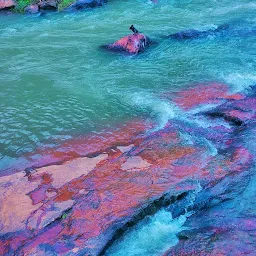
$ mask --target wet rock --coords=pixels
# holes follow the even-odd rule
[[[13,0],[0,0],[0,11],[2,9],[14,7],[16,4],[17,3]]]
[[[58,1],[56,0],[41,0],[38,2],[38,6],[41,8],[39,9],[57,9],[58,3]]]
[[[181,232],[178,236],[180,239],[179,243],[164,254],[165,256],[178,255],[254,255],[255,249],[255,243],[256,221],[255,216],[250,214],[250,210],[255,208],[255,204],[252,199],[248,199],[247,193],[251,193],[250,196],[255,195],[255,189],[251,188],[250,181],[252,173],[247,172],[225,177],[222,182],[214,186],[207,188],[206,193],[202,190],[196,204],[198,207],[198,201],[205,202],[200,210],[196,210],[194,215],[189,218],[186,223],[187,230]],[[249,190],[245,189],[249,186]]]
[[[111,51],[118,52],[125,52],[131,54],[137,54],[145,50],[150,44],[151,43],[149,38],[143,34],[139,33],[135,34],[132,34],[124,37],[120,39],[114,43],[109,45],[103,46],[103,48]]]
[[[39,12],[39,6],[36,4],[32,4],[34,5],[30,5],[26,7],[25,6],[24,12],[28,14],[35,14]]]
[[[107,0],[78,0],[74,1],[70,6],[65,9],[70,11],[77,10],[78,10],[86,8],[93,8],[98,6],[102,6],[103,4],[107,2]]]
[[[0,177],[0,246],[0,254],[27,255],[97,255],[104,252],[111,243],[122,235],[126,229],[146,216],[155,213],[160,207],[167,207],[176,217],[187,211],[195,212],[188,220],[186,225],[194,231],[180,234],[180,242],[168,251],[168,255],[219,255],[215,253],[227,252],[223,245],[230,242],[231,238],[244,236],[248,238],[247,232],[255,232],[254,218],[236,213],[239,217],[231,219],[234,204],[230,204],[230,211],[218,211],[213,209],[235,200],[245,191],[251,177],[251,170],[254,159],[244,138],[245,130],[255,134],[254,116],[247,116],[246,125],[241,129],[235,126],[225,127],[222,123],[227,124],[225,120],[214,122],[210,117],[208,126],[201,126],[196,122],[206,115],[200,112],[189,112],[190,120],[172,120],[162,129],[149,133],[146,125],[140,121],[128,123],[114,132],[107,132],[65,142],[59,149],[54,148],[37,150],[34,155],[30,155],[26,164],[35,167],[26,171]],[[176,102],[185,111],[191,111],[197,107],[215,103],[214,110],[221,109],[228,111],[237,110],[252,113],[255,109],[253,97],[237,94],[229,94],[226,85],[213,83],[192,88],[179,93]],[[237,239],[234,248],[239,248],[239,252],[249,252],[254,247],[248,243],[247,249]]]
[[[236,94],[229,94],[226,85],[219,83],[212,83],[210,84],[200,84],[190,89],[185,90],[178,93],[176,98],[175,99],[176,104],[182,108],[186,110],[188,110],[197,107],[201,105],[212,104],[217,104],[224,103],[226,99],[231,99],[235,100],[242,99],[244,95]]]
[[[185,40],[202,39],[208,38],[225,37],[243,37],[254,36],[256,33],[256,29],[255,27],[251,27],[251,24],[247,24],[242,21],[240,21],[239,24],[234,23],[228,24],[223,24],[219,26],[215,29],[211,29],[204,31],[192,29],[181,31],[177,33],[172,34],[168,36],[167,37],[172,39],[181,41]]]
[[[58,147],[50,148],[40,148],[31,154],[25,155],[15,164],[9,166],[0,173],[10,174],[15,172],[22,171],[33,172],[37,168],[50,165],[56,164],[60,164],[67,161],[80,157],[88,155],[91,156],[95,156],[101,152],[111,147],[115,147],[120,145],[129,146],[132,140],[134,140],[137,135],[142,134],[146,130],[151,128],[151,126],[140,120],[134,120],[131,122],[127,122],[119,126],[114,129],[110,129],[100,133],[99,135],[91,135],[80,137],[76,139],[68,140],[64,142],[60,143]]]
[[[209,36],[222,36],[227,34],[230,26],[225,24],[220,26],[216,29],[210,29],[206,31],[201,31],[192,29],[183,31],[173,34],[172,34],[168,37],[171,38],[178,40],[195,39],[205,38]]]
[[[247,122],[255,119],[256,115],[256,98],[252,96],[239,100],[226,102],[225,103],[210,111],[206,112],[206,114],[211,116],[214,117],[221,117],[228,121],[232,122],[237,125],[241,125],[247,123]]]

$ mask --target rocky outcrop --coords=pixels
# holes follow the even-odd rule
[[[2,9],[14,7],[16,4],[17,3],[13,0],[0,0],[0,11]]]
[[[144,51],[150,44],[151,42],[149,38],[143,34],[139,33],[135,34],[132,34],[124,37],[115,42],[115,43],[104,46],[102,47],[105,49],[115,52],[125,52],[131,54],[137,54]]]
[[[36,4],[32,4],[34,5],[30,5],[26,7],[25,6],[24,13],[29,14],[35,14],[39,12],[39,6]]]
[[[104,0],[76,0],[68,2],[65,2],[57,0],[36,0],[38,1],[34,1],[23,9],[19,9],[20,12],[23,12],[27,14],[33,14],[37,13],[41,11],[45,12],[48,11],[55,11],[59,10],[60,11],[64,10],[69,11],[73,11],[88,8],[93,8],[99,6],[101,6],[108,1]],[[0,10],[3,9],[9,9],[15,7],[16,3],[14,0],[0,0]]]
[[[78,10],[86,8],[93,8],[98,6],[102,6],[103,4],[107,2],[107,0],[77,0],[75,1],[74,1],[71,5],[66,8],[66,10],[72,11],[73,10]]]
[[[42,9],[57,9],[58,7],[58,5],[59,1],[57,0],[40,0],[38,3],[39,8]]]
[[[0,177],[0,221],[0,255],[98,255],[104,252],[131,224],[140,221],[144,216],[154,213],[161,207],[166,207],[175,217],[187,211],[195,212],[186,223],[194,232],[181,232],[179,243],[165,254],[168,255],[201,255],[207,255],[203,249],[208,245],[211,255],[222,252],[224,244],[231,243],[230,235],[242,228],[245,233],[250,229],[254,232],[256,225],[255,219],[247,215],[239,224],[239,218],[230,220],[229,212],[219,212],[223,221],[219,221],[210,227],[204,213],[208,209],[238,197],[245,190],[252,174],[254,152],[243,138],[245,133],[255,134],[255,95],[230,94],[224,84],[212,83],[207,85],[203,84],[178,93],[173,101],[184,111],[184,115],[189,114],[189,119],[171,120],[163,129],[149,133],[148,128],[142,121],[128,123],[113,133],[109,132],[65,142],[59,149],[47,149],[39,150],[28,157],[26,171]],[[209,111],[200,111],[200,106],[212,104],[212,112],[229,114],[240,120],[242,124],[238,125],[221,115],[212,116]],[[211,210],[207,214],[211,223],[217,213]],[[192,192],[195,196],[193,202],[186,200]],[[206,232],[205,240],[201,236],[201,232]],[[203,121],[209,125],[199,125]],[[240,249],[245,251],[249,248]],[[192,97],[190,102],[188,96]]]

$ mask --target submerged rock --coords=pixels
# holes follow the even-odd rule
[[[115,43],[104,46],[102,47],[104,48],[111,51],[118,52],[126,52],[130,54],[137,54],[143,51],[149,46],[151,42],[149,38],[143,34],[139,33],[135,33],[137,34],[132,34],[124,37],[115,42]]]
[[[0,0],[0,11],[2,9],[14,7],[16,4],[17,3],[13,0]]]
[[[201,31],[193,29],[189,30],[182,31],[174,34],[169,35],[169,38],[171,38],[179,40],[191,39],[200,38],[204,38],[210,36],[224,35],[228,33],[229,26],[225,24],[220,26],[216,29],[210,29],[206,31]]]
[[[201,39],[214,37],[224,37],[228,36],[233,37],[245,37],[252,36],[256,35],[256,28],[252,27],[248,24],[243,24],[239,25],[235,24],[224,24],[219,26],[215,29],[211,29],[204,31],[192,29],[181,31],[177,33],[172,34],[166,37],[177,40],[182,40]]]
[[[190,89],[182,91],[178,93],[176,98],[175,99],[175,103],[180,107],[186,110],[192,109],[201,105],[212,104],[219,104],[223,102],[227,99],[231,99],[236,100],[242,99],[244,96],[240,94],[229,94],[228,90],[226,85],[219,83],[211,83],[209,84],[200,84],[195,87],[193,87]]]

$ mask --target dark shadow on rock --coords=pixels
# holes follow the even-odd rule
[[[93,8],[101,6],[107,2],[107,0],[76,0],[78,1],[73,1],[75,2],[66,8],[65,7],[65,11],[73,11],[80,10],[88,8]]]

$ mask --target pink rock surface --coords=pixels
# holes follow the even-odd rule
[[[150,44],[150,39],[146,36],[144,34],[138,33],[136,34],[132,34],[124,37],[120,39],[114,43],[107,46],[106,48],[113,51],[123,51],[127,52],[131,54],[138,54],[139,52],[144,51],[146,47]]]
[[[48,165],[59,164],[65,161],[67,161],[83,156],[90,155],[94,155],[107,149],[112,146],[125,145],[125,146],[131,144],[131,142],[137,135],[142,134],[145,130],[150,129],[151,125],[141,121],[142,120],[133,120],[132,122],[128,122],[113,129],[106,130],[101,132],[97,134],[90,134],[86,136],[59,142],[57,147],[52,148],[40,148],[34,152],[29,154],[24,155],[16,164],[10,166],[6,169],[1,172],[0,176],[6,173],[11,173],[20,171],[24,171],[26,168],[35,167],[42,167]],[[139,143],[139,139],[134,142]]]
[[[0,0],[0,9],[8,8],[13,7],[17,4],[16,3],[14,0]]]

